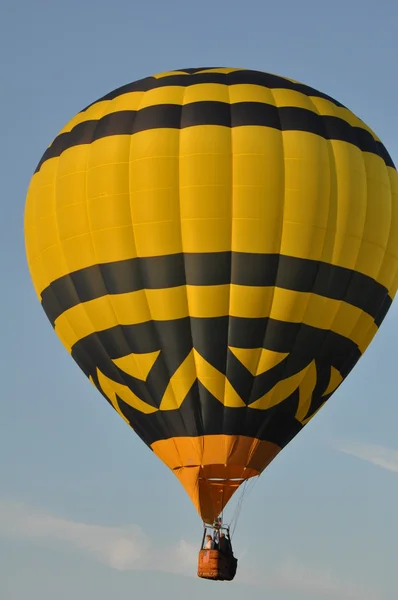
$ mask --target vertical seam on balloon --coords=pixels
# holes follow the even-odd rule
[[[65,255],[61,241],[58,222],[57,201],[57,187],[58,175],[61,161],[62,153],[61,153],[58,159],[54,177],[54,202],[55,222],[60,250],[60,253],[67,268],[71,284],[76,294],[79,299],[79,295],[69,269],[68,262]],[[87,146],[86,168],[85,173],[85,206],[87,211],[87,195],[86,191],[87,181],[87,166],[90,147],[95,131],[95,127],[92,132],[90,142]],[[85,307],[85,303],[81,301],[81,305],[88,320],[92,325],[97,340],[102,346],[95,328]],[[64,316],[70,328],[75,334],[77,339],[78,337],[67,315]],[[90,226],[89,228],[89,233],[91,238]],[[72,354],[72,347],[71,352]]]
[[[383,256],[380,267],[378,271],[378,279],[385,263],[385,259],[387,254],[391,236],[394,217],[393,216],[393,210],[394,204],[393,199],[392,186],[389,168],[383,160],[383,167],[386,172],[386,178],[388,182],[389,193],[390,207],[390,218],[389,231]],[[386,285],[387,292],[382,303],[381,304],[378,313],[383,307],[384,303],[386,299],[389,295],[389,291]],[[397,274],[398,268],[397,266],[395,273],[394,280],[395,280]],[[375,322],[377,320],[378,314],[376,314],[374,318]],[[378,329],[381,325],[381,322],[378,327]]]
[[[228,319],[227,342],[225,361],[224,394],[224,400],[222,416],[222,429],[225,454],[225,458],[226,462],[230,458],[229,453],[227,456],[227,442],[225,432],[225,420],[227,411],[225,405],[226,389],[226,385],[228,369],[229,350],[231,333],[231,294],[234,253],[232,252],[234,215],[234,166],[233,143],[232,118],[232,109],[228,78],[228,74],[225,74],[226,90],[228,99],[229,113],[229,138],[230,166],[231,170],[230,179],[230,211],[231,215],[230,224],[230,272],[228,292]]]
[[[169,384],[171,379],[172,375],[164,357],[165,349],[160,342],[160,338],[157,323],[153,318],[151,313],[149,301],[148,300],[147,289],[143,284],[143,291],[150,318],[150,323],[151,333],[160,351],[158,359],[160,359],[167,374]],[[130,170],[129,168],[129,188],[130,208],[131,222],[133,237],[135,238],[133,223],[131,183]],[[138,259],[138,270],[141,276],[141,281],[145,284],[145,279],[142,272],[142,262]],[[134,140],[134,133],[133,133],[130,140],[129,155],[129,165],[130,163],[131,151]],[[141,101],[138,107],[136,115],[140,111],[144,100],[145,92],[142,96]],[[181,457],[178,451],[177,445],[174,443],[181,463]],[[175,403],[177,404],[173,389],[173,395]],[[161,398],[159,398],[159,406],[161,402]],[[149,387],[147,382],[146,384],[149,388]]]
[[[66,258],[61,241],[58,221],[57,200],[57,184],[58,176],[62,154],[62,152],[58,158],[57,164],[54,175],[54,179],[53,194],[54,204],[55,224],[60,252],[64,263],[67,268],[70,277],[68,265]],[[65,317],[65,319],[72,331],[74,331],[67,314]],[[79,297],[74,283],[72,278],[70,276],[71,283],[76,293],[77,297]],[[54,323],[54,327],[56,330],[56,326]],[[41,257],[44,255],[41,253]],[[44,263],[43,265],[43,271],[44,269]],[[72,347],[71,350],[72,353]]]
[[[394,208],[392,188],[389,167],[385,166],[387,177],[389,189],[390,195],[389,193],[390,203],[390,219],[389,234],[388,236],[384,258],[386,257],[388,247],[389,247],[392,230],[392,228],[394,217],[393,212]],[[386,297],[387,297],[389,292],[387,291]]]
[[[367,222],[367,216],[369,201],[369,188],[368,183],[369,175],[365,159],[364,152],[360,151],[361,158],[363,163],[365,174],[366,193],[365,198],[365,218],[363,224],[363,228],[361,237],[361,241],[355,261],[355,265],[351,272],[351,276],[347,288],[347,293],[352,285],[354,275],[357,271],[357,267],[362,248],[362,243],[364,239],[364,235]],[[364,311],[361,311],[356,318],[352,321],[352,327],[350,330],[350,335],[357,325]],[[353,134],[356,138],[357,144],[359,147],[359,141],[357,131],[355,128],[352,128]],[[385,251],[383,257],[380,262],[380,266],[378,272],[378,274],[383,266]],[[340,307],[336,313],[335,317],[336,319],[338,315],[344,301],[340,301]],[[361,355],[363,354],[359,348]]]
[[[107,293],[106,297],[109,306],[114,316],[116,326],[122,334],[125,340],[127,348],[130,348],[122,326],[118,325],[118,321],[115,309],[112,301],[112,297],[108,290],[101,265],[98,259],[98,256],[93,239],[93,230],[90,222],[88,206],[88,195],[87,191],[88,179],[88,173],[89,151],[87,157],[85,183],[86,191],[85,189],[86,203],[85,202],[87,219],[89,227],[89,232],[93,253],[96,259],[96,261],[102,280],[105,289]],[[103,349],[109,360],[109,363],[112,364],[112,370],[116,375],[116,380],[122,380],[123,384],[129,387],[124,378],[123,373],[118,369],[109,356],[99,338],[97,332],[96,335],[99,343]],[[90,142],[89,150],[91,149],[91,145],[95,136],[95,132],[97,131],[102,117],[96,122]],[[116,400],[117,402],[117,394],[115,394]],[[120,409],[119,402],[118,404]]]
[[[184,287],[185,291],[188,314],[187,320],[191,342],[191,350],[194,363],[195,375],[197,375],[192,326],[191,316],[189,308],[189,298],[187,282],[186,258],[183,245],[182,220],[181,204],[180,183],[181,176],[180,167],[181,152],[180,154],[182,124],[184,105],[184,101],[188,85],[182,88],[182,93],[180,113],[180,118],[178,132],[178,144],[177,167],[177,198],[179,213],[179,223],[181,247],[181,251],[183,259],[184,280],[185,284]],[[195,376],[195,380],[188,393],[196,386],[198,394],[198,411],[194,410],[195,425],[197,425],[197,417],[200,417],[202,432],[199,437],[199,431],[197,437],[201,439],[202,457],[204,450],[204,442],[203,437],[204,433],[202,409],[200,398],[200,390],[197,378]],[[181,408],[185,400],[184,398],[179,408],[176,402],[176,409],[178,412],[185,432],[187,429],[186,424]],[[191,443],[194,448],[194,442],[190,436]],[[194,402],[195,398],[191,400]]]
[[[361,241],[355,261],[354,268],[351,272],[349,283],[347,287],[347,293],[352,285],[354,275],[357,271],[357,267],[359,259],[361,252],[364,235],[367,222],[367,216],[369,201],[368,173],[364,156],[364,154],[361,150],[360,152],[364,167],[366,177],[365,178],[366,185],[365,206],[365,218],[363,224],[363,228],[361,236]],[[350,330],[350,334],[352,333],[363,313],[362,310],[357,317],[353,321],[353,325]],[[336,318],[340,311],[344,301],[340,300],[340,305],[335,317]],[[358,136],[355,129],[353,127],[353,132],[358,141]]]
[[[329,148],[330,144],[330,140],[327,138],[326,125],[322,115],[318,111],[317,107],[310,96],[307,97],[314,111],[318,116],[319,121],[323,129],[326,152],[329,158],[330,159]],[[312,284],[314,289],[316,283],[319,278],[324,255],[328,226],[326,226],[326,230],[324,236],[320,255],[315,276]],[[317,346],[317,355],[311,359],[315,361],[316,373],[316,386],[318,379],[317,359],[332,327],[333,321],[329,329],[324,331],[321,342]],[[308,313],[310,301],[313,292],[311,291],[308,296],[302,321],[298,329],[293,346],[295,344],[302,330],[303,325],[306,321],[305,317]],[[309,370],[306,369],[298,384],[297,389],[299,389],[302,384],[309,375]],[[329,180],[328,209],[328,215],[329,217],[331,206],[331,178]],[[331,177],[330,160],[328,161],[329,175]],[[334,155],[332,151],[333,164],[335,165]],[[322,137],[320,142],[323,143]],[[338,314],[338,309],[336,315]],[[334,239],[335,242],[336,237]]]
[[[283,189],[282,193],[283,197],[282,210],[282,215],[280,231],[279,233],[278,256],[275,274],[275,282],[272,291],[268,320],[266,322],[262,345],[262,347],[265,347],[265,342],[269,325],[271,319],[272,307],[273,307],[276,289],[278,282],[278,277],[280,269],[280,261],[282,248],[283,234],[285,222],[286,194],[286,178],[285,155],[285,148],[281,118],[279,107],[274,94],[273,89],[269,88],[270,93],[274,103],[279,123],[281,139],[282,160],[281,162],[283,170]],[[257,358],[256,373],[257,372],[261,357],[261,350]],[[288,362],[288,358],[282,370],[281,377],[279,378],[281,381],[286,370],[286,363]],[[271,390],[271,398],[275,392],[275,385],[272,392]],[[261,433],[261,427],[259,431]]]
[[[56,202],[56,189],[57,173],[58,173],[60,157],[58,157],[57,169],[55,170],[53,184],[53,194],[55,222],[55,227],[57,232],[58,242],[60,249],[62,256],[61,247],[59,231],[58,223],[57,219]],[[46,271],[44,264],[43,251],[40,251],[37,256],[37,259],[40,261],[42,274],[45,275]],[[34,214],[34,220],[36,232],[36,239],[38,238],[37,233],[38,228],[37,224],[39,219],[37,217],[37,207]],[[56,320],[54,323],[54,330],[56,330]],[[55,298],[58,304],[59,304],[57,298]],[[59,314],[63,311],[60,309]],[[36,197],[38,194],[36,191]],[[35,205],[37,206],[37,200]],[[51,287],[51,281],[50,283],[50,289]],[[40,296],[41,296],[41,291]]]
[[[397,203],[395,203],[395,213],[393,208],[394,206],[394,200],[396,196],[398,200],[398,194],[394,192],[395,188],[395,184],[393,182],[393,178],[392,172],[388,169],[390,187],[391,193],[391,197],[392,215],[395,214],[392,218],[392,228],[393,226],[393,222],[398,219],[397,214],[396,216],[397,210]],[[397,282],[398,268],[398,263],[397,265],[394,276],[391,283],[391,294],[389,293],[392,300],[394,300],[396,293]],[[397,261],[395,255],[389,249],[388,254],[390,255]],[[394,177],[397,177],[397,173],[394,166],[395,173]]]
[[[328,330],[325,330],[325,334],[319,347],[321,351],[325,345],[330,333],[343,305],[345,304],[345,300],[343,299],[339,301],[339,305]],[[346,290],[346,294],[350,287],[356,271],[356,267],[360,252],[361,247],[360,245],[356,258],[354,268],[350,270],[350,277]],[[328,137],[328,143],[331,151],[330,155],[333,159],[335,167],[336,177],[336,182],[338,183],[338,177],[337,166],[334,149],[332,141]],[[337,226],[337,222],[339,199],[338,184],[336,190],[337,194],[337,203],[336,224],[336,228],[333,247],[333,250],[336,242]],[[356,325],[362,313],[355,320],[354,327],[350,330],[352,331]],[[366,207],[365,210],[365,217],[363,225],[365,229],[366,221]],[[366,189],[365,199],[365,203],[367,207],[367,191]],[[309,418],[307,416],[311,409],[310,407],[305,418]],[[331,394],[330,394],[325,401],[330,398]],[[363,160],[363,155],[361,151],[361,157]],[[353,128],[354,136],[355,134],[355,129]],[[367,177],[366,179],[366,187],[367,185]],[[326,123],[325,126],[327,130]]]
[[[311,97],[310,101],[317,115],[318,114],[324,129],[325,137],[327,143],[329,159],[333,160],[334,169],[336,176],[336,191],[337,207],[336,216],[335,233],[332,252],[335,248],[337,228],[338,202],[339,197],[338,188],[338,179],[337,166],[333,145],[328,136],[327,130],[327,126]],[[345,302],[344,300],[340,300],[339,305],[328,329],[324,333],[317,349],[318,356],[320,355],[329,337],[341,309]],[[318,268],[314,283],[315,283],[319,275],[320,266],[323,261],[323,256],[325,245],[326,234],[325,237],[322,250],[321,259],[318,264]],[[346,291],[347,292],[351,284],[355,271],[351,269],[350,279]],[[329,194],[329,212],[331,207],[330,198]],[[311,405],[307,412],[307,416],[311,409]],[[359,253],[358,251],[357,260],[358,260]],[[317,380],[318,378],[318,370],[317,372]],[[329,169],[330,167],[330,160],[329,161]]]
[[[112,311],[115,319],[116,326],[122,334],[125,340],[127,347],[130,347],[125,336],[123,327],[117,323],[117,316],[114,307],[111,294],[109,293],[98,256],[93,239],[93,231],[90,220],[88,206],[88,168],[91,146],[95,137],[95,134],[98,129],[100,122],[107,107],[104,106],[103,114],[97,121],[93,130],[89,145],[86,159],[85,180],[85,204],[88,227],[88,232],[90,237],[93,254],[96,260],[97,266],[101,276],[104,287],[108,295],[106,295],[108,304]],[[124,378],[123,374],[113,362],[100,339],[98,333],[93,325],[96,339],[104,354],[107,357],[109,366],[111,365],[116,381],[121,381],[125,386],[129,387]],[[82,303],[84,311],[89,321],[92,322],[87,311],[85,308],[85,303]],[[122,413],[117,397],[117,393],[115,393],[115,399]],[[134,431],[134,428],[129,419],[128,420],[130,426]],[[99,383],[101,390],[103,389]]]
[[[391,228],[393,231],[393,226],[394,220],[397,220],[397,206],[395,203],[395,210],[394,207],[394,200],[396,195],[398,200],[398,194],[394,194],[394,189],[395,184],[393,182],[393,177],[391,168],[387,168],[388,174],[389,182],[391,197],[391,213],[392,217]],[[396,282],[398,271],[398,263],[397,265],[393,279],[391,283],[391,297],[393,301],[396,293],[396,288],[394,292],[394,284],[396,287]],[[388,250],[388,254],[392,256],[397,260],[390,250]],[[397,177],[397,172],[394,166],[394,177]],[[391,230],[390,234],[391,236]]]
[[[338,208],[338,199],[339,195],[338,190],[338,180],[337,165],[333,145],[330,139],[326,138],[327,150],[329,160],[328,161],[330,182],[329,191],[329,200],[328,221],[329,223],[329,218],[332,207],[332,177],[335,177],[335,183],[336,197],[335,201],[336,205],[336,214],[334,226],[334,234],[331,253],[333,257],[336,241]],[[319,345],[318,356],[320,355],[329,337],[336,317],[338,313],[338,309],[329,329],[325,331],[322,341]],[[325,239],[322,250],[321,261],[323,262],[325,247]],[[311,409],[311,403],[310,405],[304,418],[307,416]],[[317,375],[317,385],[318,379],[318,372],[317,363],[315,359]],[[316,106],[311,98],[311,102],[316,110]],[[333,173],[331,167],[333,164]],[[326,231],[325,238],[326,239],[327,232]],[[321,114],[320,117],[322,119]]]
[[[154,325],[147,296],[144,278],[142,273],[141,262],[138,256],[133,220],[132,207],[131,174],[131,160],[132,148],[134,141],[134,123],[140,109],[144,100],[146,91],[142,95],[141,99],[134,116],[132,130],[129,141],[128,160],[128,181],[130,217],[131,231],[137,257],[138,272],[139,272],[143,293],[149,317],[150,317],[150,328],[151,336],[154,340],[156,346],[159,350],[159,354],[157,360],[164,364],[164,360],[158,334]],[[145,382],[146,388],[155,403],[160,400],[151,394],[150,386],[147,382]],[[124,333],[123,327],[122,329],[126,342],[127,346],[131,349],[130,345]]]
[[[165,351],[162,344],[161,346],[156,324],[152,317],[148,300],[147,291],[143,284],[143,290],[149,316],[150,316],[150,326],[151,336],[155,340],[156,344],[160,351],[157,360],[161,361],[168,376],[168,382],[170,382],[171,376],[165,360],[163,354]],[[131,180],[130,166],[131,162],[132,147],[134,142],[134,132],[132,132],[129,144],[129,171],[128,175],[129,189],[129,199],[132,234],[136,250],[137,249],[133,224],[132,203]],[[181,465],[183,467],[180,453],[174,437],[173,438],[173,443]],[[143,94],[135,115],[137,116],[138,112],[141,109],[147,89]],[[142,283],[144,284],[144,279],[142,273],[142,269],[140,260],[138,260],[138,270],[140,274]],[[164,426],[163,417],[161,423],[162,429]],[[145,382],[148,390],[148,383]],[[138,252],[137,257],[138,259]],[[174,397],[174,390],[173,395]]]
[[[109,292],[103,272],[102,266],[98,258],[98,256],[93,239],[93,230],[91,226],[88,207],[88,194],[87,190],[88,180],[88,169],[89,155],[92,143],[101,121],[102,117],[98,119],[94,128],[90,142],[86,165],[85,189],[86,204],[85,202],[87,220],[89,228],[89,232],[93,253],[95,257],[98,269],[101,275],[104,288],[107,293],[106,296],[108,305],[113,313],[115,321],[115,327],[119,330],[125,341],[127,348],[131,349],[130,345],[125,334],[124,327],[118,323],[118,320],[112,299],[112,295]],[[100,339],[97,332],[95,332],[98,342],[103,350],[109,361],[109,366],[112,365],[112,370],[115,375],[116,381],[121,381],[129,390],[130,388],[127,381],[126,381],[124,372],[117,367],[113,362]],[[121,410],[116,393],[115,397],[120,409]],[[130,427],[134,428],[129,419]],[[85,312],[90,321],[87,311]],[[104,106],[104,112],[106,110]]]
[[[387,253],[387,249],[389,245],[392,230],[393,216],[393,210],[392,193],[391,184],[388,167],[383,160],[383,168],[386,173],[386,178],[388,182],[389,193],[390,211],[390,215],[389,230],[384,249],[383,257],[380,263],[380,266],[378,270],[378,275],[377,279],[378,279],[385,263],[385,258]],[[385,299],[387,298],[389,293],[387,288],[386,294],[379,308],[379,312],[383,307]],[[374,321],[377,321],[377,313],[374,318]],[[379,328],[381,324],[377,327]]]
[[[389,167],[385,166],[387,174],[387,177],[390,194],[390,226],[389,231],[384,258],[385,258],[387,254],[391,254],[388,251],[392,231],[392,227],[394,220],[394,209],[392,180],[390,176],[390,172]],[[391,282],[390,287],[392,291],[391,295],[393,300],[393,289],[392,287],[397,276],[398,266],[397,266],[393,277]],[[388,290],[385,299],[390,295]],[[375,320],[377,319],[378,315],[376,315]],[[383,307],[381,305],[380,309]],[[379,327],[382,324],[380,323]]]
[[[257,374],[258,368],[261,360],[262,348],[265,348],[265,342],[270,321],[273,304],[280,266],[281,247],[283,236],[285,204],[285,182],[286,176],[284,143],[282,126],[279,109],[272,89],[270,87],[269,89],[278,118],[281,144],[281,163],[283,170],[283,188],[282,193],[283,197],[281,223],[279,235],[279,248],[275,276],[275,282],[272,291],[271,300],[269,304],[269,314],[265,321],[263,336],[262,345],[258,354],[256,363],[255,372]],[[259,425],[257,431],[257,439],[261,436],[268,423],[266,416],[267,410],[264,410],[264,416],[262,420],[259,420]],[[253,397],[253,390],[257,375],[253,377],[249,398],[249,402],[256,400]],[[247,406],[247,412],[245,416],[245,424],[246,426],[249,415],[249,410],[253,410]],[[283,368],[282,375],[285,370],[285,368]],[[274,391],[270,394],[276,393]],[[275,390],[275,385],[273,389]]]
[[[34,194],[30,202],[32,207],[31,210],[32,215],[33,235],[35,241],[34,244],[37,250],[35,259],[33,263],[37,261],[40,265],[39,271],[41,272],[41,281],[44,282],[48,280],[45,274],[43,255],[43,251],[38,250],[39,245],[38,241],[37,208],[38,204],[37,200],[38,194],[38,185],[36,185]],[[26,238],[26,226],[27,218],[26,213],[27,209],[25,206],[24,219],[24,245],[29,267],[29,271],[32,258],[29,258],[29,253],[31,256],[31,252],[28,252],[28,246]],[[33,282],[35,290],[41,302],[42,302],[42,295],[43,289],[40,292],[39,288],[35,282]],[[33,192],[31,187],[33,185],[29,183],[28,194]],[[43,287],[43,282],[40,287]],[[39,175],[39,173],[35,176]]]

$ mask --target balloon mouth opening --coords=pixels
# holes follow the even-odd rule
[[[204,484],[213,485],[229,484],[238,486],[246,480],[259,475],[261,471],[258,469],[250,468],[244,465],[234,464],[216,464],[204,465],[192,464],[174,467],[172,470],[174,474],[179,478],[184,471],[189,477],[188,473],[195,471],[197,481]]]
[[[204,480],[210,483],[212,482],[216,483],[229,482],[236,482],[240,483],[244,482],[247,478],[239,477],[241,478],[227,477],[229,478],[213,477],[208,478],[199,476],[198,480]],[[251,475],[254,476],[254,475],[255,474]]]

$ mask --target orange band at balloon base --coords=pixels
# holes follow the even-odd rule
[[[196,437],[178,437],[154,442],[151,447],[154,452],[176,475],[190,497],[199,514],[205,523],[211,523],[222,511],[235,492],[245,480],[260,475],[281,450],[276,444],[250,437],[233,435],[208,435]]]

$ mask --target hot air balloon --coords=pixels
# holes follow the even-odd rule
[[[344,381],[372,340],[391,305],[398,286],[398,176],[387,149],[369,127],[335,99],[301,83],[275,75],[246,69],[202,68],[167,72],[130,83],[109,93],[79,112],[60,132],[42,156],[28,188],[25,215],[25,236],[28,265],[39,300],[58,337],[94,386],[160,460],[175,474],[189,495],[205,526],[211,526],[242,483],[260,475],[283,448],[301,431]],[[216,550],[202,550],[198,575],[218,579],[233,579],[233,572],[221,568]]]

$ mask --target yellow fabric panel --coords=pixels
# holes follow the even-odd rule
[[[222,404],[227,407],[244,407],[245,404],[224,375],[210,364],[194,349],[193,349],[171,377],[160,405],[160,409],[165,411],[178,409],[181,405],[196,379],[198,379],[209,392]]]
[[[308,367],[303,377],[299,386],[299,405],[296,413],[296,417],[301,423],[308,412],[310,408],[312,397],[317,381],[317,373],[315,361],[312,361]]]
[[[281,234],[280,253],[303,258],[310,257],[314,260],[322,260],[325,234],[331,224],[329,220],[329,211],[331,170],[329,162],[328,147],[328,142],[318,136],[308,133],[302,135],[295,132],[283,132],[283,143],[285,162],[285,186],[283,228]]]
[[[173,71],[168,71],[155,74],[153,76],[154,79],[163,79],[177,75],[181,75],[184,76],[189,77],[189,74],[182,70],[177,70]]]
[[[154,130],[138,133],[132,137],[131,141],[129,170],[130,182],[130,200],[131,218],[133,223],[135,243],[138,256],[150,256],[176,253],[181,251],[181,232],[179,202],[179,132],[175,130]]]
[[[53,164],[44,163],[40,172],[33,175],[28,189],[26,201],[24,224],[25,243],[28,265],[32,275],[33,284],[38,295],[50,282],[58,277],[58,273],[63,271],[64,267],[59,264],[55,274],[47,272],[46,266],[41,259],[41,254],[48,248],[55,247],[58,243],[57,227],[55,215],[55,184],[56,172]]]
[[[398,278],[398,195],[398,172],[389,167],[388,172],[389,182],[391,193],[391,217],[389,234],[386,251],[382,265],[378,275],[378,280],[390,290],[392,290],[391,295],[394,297],[398,284],[397,280]]]
[[[116,395],[120,397],[125,403],[139,411],[146,414],[150,414],[158,411],[158,409],[149,405],[136,396],[127,386],[114,381],[105,375],[97,367],[97,373],[99,384],[103,391],[110,400],[118,412],[121,413],[119,405],[118,406]]]
[[[185,128],[180,134],[179,185],[179,202],[180,206],[182,246],[184,252],[214,252],[231,250],[231,219],[232,215],[231,190],[233,176],[231,154],[231,131],[227,128],[209,126]]]
[[[117,359],[113,359],[113,361],[117,367],[133,377],[146,381],[148,375],[160,353],[160,350],[158,351],[139,354],[135,352]]]
[[[358,253],[361,246],[367,207],[367,190],[366,171],[364,165],[363,155],[360,150],[348,144],[330,140],[329,145],[330,163],[332,172],[329,204],[328,229],[325,236],[322,252],[323,261],[343,266],[350,269],[355,269]]]
[[[51,158],[43,164],[39,172],[34,175],[34,179],[41,179],[38,177],[44,168],[47,168],[49,172],[54,174],[54,180],[57,186],[57,202],[69,204],[75,202],[74,197],[77,190],[81,195],[80,187],[85,181],[89,162],[96,153],[97,145],[97,141],[90,144],[82,144],[68,148],[58,157]],[[111,137],[109,138],[106,150],[109,154],[105,158],[106,162],[119,161],[121,156],[125,151],[124,136],[120,136],[117,142]],[[74,177],[83,177],[82,181],[78,178],[77,182],[79,190],[67,188],[67,191],[72,192],[72,196],[66,193],[64,198],[58,198],[58,194],[62,194],[62,188],[63,178]],[[86,195],[83,195],[84,200]]]
[[[249,408],[263,410],[271,408],[279,404],[289,397],[301,384],[307,372],[311,368],[311,364],[298,373],[287,378],[279,381],[277,383],[272,389],[259,399],[249,405]],[[301,413],[300,406],[299,408],[299,414]],[[300,399],[300,404],[302,404],[301,397]]]
[[[196,368],[195,363],[194,350],[192,350],[178,368],[176,372],[171,377],[160,404],[160,410],[174,410],[179,408],[194,383],[196,379]]]
[[[387,168],[388,180],[391,196],[391,217],[389,235],[387,246],[387,254],[386,258],[389,260],[394,259],[395,268],[387,271],[387,265],[383,265],[382,271],[380,272],[379,277],[381,277],[385,270],[391,275],[391,272],[397,272],[398,268],[398,175],[397,171],[391,168]],[[389,277],[384,278],[383,276],[382,280],[388,281]]]
[[[236,408],[241,407],[245,407],[245,404],[225,376],[208,362],[194,349],[195,366],[198,379],[209,392],[226,407],[232,407]]]
[[[246,368],[250,371],[253,376],[259,375],[269,370],[281,362],[284,358],[288,357],[288,353],[277,352],[262,348],[255,348],[251,349],[230,347],[229,347],[231,351]]]
[[[363,153],[363,157],[366,174],[367,199],[366,206],[366,217],[363,228],[362,237],[362,242],[356,263],[356,269],[361,272],[366,268],[367,273],[377,281],[387,245],[390,229],[392,213],[391,208],[391,194],[390,183],[387,170],[382,159],[368,153]]]
[[[246,84],[236,84],[238,85],[228,86],[229,103],[233,104],[241,102],[256,102],[268,104],[272,106],[276,106],[275,97],[275,91],[265,87],[256,85]]]
[[[279,253],[281,248],[280,242],[283,225],[285,186],[283,155],[283,137],[280,131],[253,126],[233,129],[231,133],[233,157],[232,206],[232,231],[231,250],[236,251],[262,253]]]

